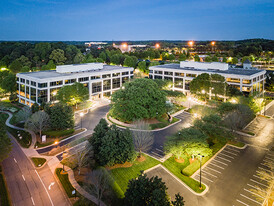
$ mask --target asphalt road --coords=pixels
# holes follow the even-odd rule
[[[272,105],[272,106],[268,108],[265,112],[265,115],[269,116],[273,118],[274,116],[274,105]]]
[[[87,129],[87,131],[86,132],[81,134],[65,140],[59,143],[58,146],[62,146],[67,144],[77,139],[88,135],[92,133],[95,126],[99,123],[100,119],[105,117],[106,114],[109,110],[109,106],[103,106],[91,111],[90,111],[82,117],[82,127]],[[50,146],[35,150],[39,153],[39,154],[48,152],[57,146],[53,145],[51,146]],[[81,118],[78,114],[76,117],[75,123],[75,127],[77,128],[81,128]]]
[[[13,205],[20,206],[20,205],[25,206],[39,205],[50,206],[55,205],[57,206],[70,205],[56,181],[48,166],[42,168],[38,170],[36,170],[30,161],[25,155],[18,144],[13,138],[11,138],[13,147],[10,153],[8,158],[4,160],[2,164],[4,173],[6,178],[8,187],[9,193],[11,197]]]

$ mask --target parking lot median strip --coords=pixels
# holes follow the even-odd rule
[[[259,202],[248,197],[242,194],[239,194],[244,197],[245,197],[245,198],[250,200],[254,202],[259,204],[260,205],[262,204],[260,203]]]

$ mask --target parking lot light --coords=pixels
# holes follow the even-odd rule
[[[202,166],[201,161],[202,163],[202,157],[203,159],[204,155],[201,155],[199,152],[198,156],[201,158],[199,158],[200,162],[200,189],[202,189],[201,180],[202,175],[202,171],[201,166]]]

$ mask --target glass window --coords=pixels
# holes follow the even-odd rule
[[[128,77],[122,77],[122,84],[126,83],[129,79]]]
[[[26,80],[26,84],[29,84],[29,80]]]
[[[83,83],[83,86],[89,88],[89,83]]]
[[[25,83],[25,79],[21,78],[20,77],[20,82]]]
[[[50,89],[50,101],[56,101],[56,96],[58,92],[61,87],[56,88]]]
[[[120,86],[120,78],[116,78],[114,79],[113,80],[113,88],[112,86],[113,89],[120,88],[121,84]]]
[[[65,84],[70,84],[76,82],[76,79],[67,79],[66,81],[65,79]]]
[[[171,72],[165,71],[164,74],[167,75],[168,75],[172,76],[173,74],[173,72]]]
[[[244,84],[250,84],[251,82],[251,80],[247,79],[243,79],[242,82]]]
[[[38,87],[40,88],[44,88],[47,87],[47,83],[38,83]]]
[[[177,88],[178,88],[182,89],[183,87],[183,79],[177,78],[175,78],[175,82],[174,86]]]
[[[111,76],[111,74],[106,74],[101,76],[103,77],[101,78],[110,78]]]
[[[256,78],[253,78],[253,82],[256,82]]]
[[[19,81],[19,77],[16,77],[16,81]]]
[[[153,79],[153,75],[149,74],[149,79]]]
[[[130,73],[128,72],[122,72],[122,75],[128,75]]]
[[[56,86],[64,84],[63,83],[63,81],[56,81],[54,82],[50,82],[50,86]]]
[[[17,93],[19,96],[19,89],[20,85],[21,84],[17,83]]]
[[[32,81],[31,80],[31,85],[36,87],[36,82]]]
[[[162,76],[156,75],[154,75],[154,79],[162,79]]]
[[[44,102],[47,102],[48,100],[47,95],[47,91],[49,90],[45,89],[47,90],[38,90],[38,96],[37,94],[38,99],[38,103],[40,103],[40,104]]]
[[[111,88],[111,80],[104,80],[103,83],[103,90],[105,91],[106,90],[110,90]]]
[[[100,91],[102,91],[102,87],[101,82],[95,82],[97,83],[92,83],[92,93],[102,92]]]
[[[173,79],[174,78],[170,77],[165,76],[164,79],[166,80],[173,81]]]
[[[227,82],[229,82],[240,83],[240,79],[238,78],[227,78]]]
[[[153,72],[153,70],[149,70],[149,73],[152,74]]]
[[[163,74],[163,71],[159,71],[155,70],[154,73],[155,74]]]
[[[80,82],[89,81],[89,77],[81,77],[83,78],[78,78],[79,83]]]
[[[198,75],[196,74],[188,74],[187,72],[186,77],[196,77]]]
[[[98,75],[99,76],[91,76],[91,80],[96,79],[98,79],[102,78]]]
[[[179,76],[184,77],[184,73],[177,73],[176,71],[175,76]]]
[[[189,87],[191,80],[185,80],[185,90],[190,90],[190,87]]]
[[[112,76],[115,77],[120,76],[120,73],[113,73]]]
[[[30,99],[28,98],[30,98],[29,91],[29,86],[26,86],[26,98]]]
[[[130,71],[130,74],[133,74],[133,71]]]
[[[36,101],[36,89],[31,87],[31,98],[29,98],[33,101]]]
[[[20,84],[20,96],[26,97],[25,96],[25,85],[24,84]]]

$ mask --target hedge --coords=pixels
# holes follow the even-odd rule
[[[62,185],[68,196],[69,197],[73,197],[72,193],[73,189],[74,191],[75,189],[71,184],[68,178],[68,174],[60,174],[60,173],[62,170],[62,168],[56,168],[56,170],[55,171]]]
[[[195,160],[194,162],[190,164],[182,170],[182,173],[187,176],[190,176],[200,168],[200,162],[199,160]],[[202,165],[210,159],[209,155],[208,157],[204,157],[202,160]]]
[[[75,130],[73,129],[69,129],[67,130],[53,131],[55,130],[47,131],[43,132],[43,134],[50,138],[59,137],[60,137],[72,134],[72,132],[73,134]]]
[[[1,171],[2,170],[0,166],[0,205],[2,205],[9,206],[10,204],[9,200],[8,193],[4,179],[3,174],[2,175]]]

